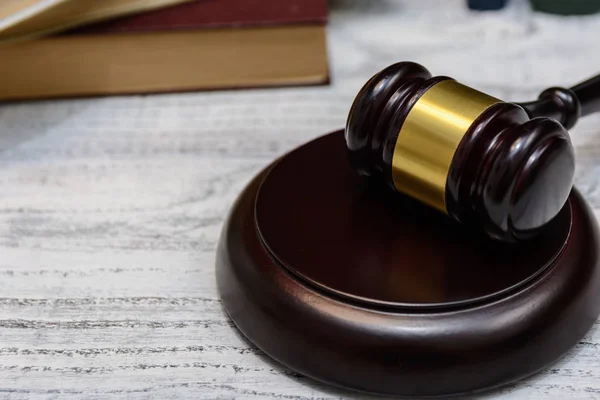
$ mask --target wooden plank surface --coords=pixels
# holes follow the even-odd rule
[[[434,74],[445,74],[506,100],[529,100],[547,86],[571,85],[600,70],[600,16],[564,19],[530,13],[522,0],[501,13],[473,15],[464,10],[463,1],[333,1],[329,29],[332,84],[324,87],[277,89],[0,104],[0,370],[0,398],[23,399],[143,398],[210,399],[307,399],[370,398],[318,384],[271,361],[239,335],[225,315],[215,287],[214,253],[223,220],[233,200],[253,175],[278,156],[319,135],[343,127],[350,103],[359,87],[376,71],[398,60],[414,60],[427,66]],[[561,361],[532,378],[486,394],[485,398],[518,399],[600,399],[600,330],[597,326]],[[577,151],[577,185],[596,211],[600,211],[600,116],[584,119],[572,132]]]

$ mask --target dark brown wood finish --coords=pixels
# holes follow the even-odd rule
[[[569,89],[560,87],[554,87],[544,90],[535,101],[519,103],[527,112],[531,118],[544,116],[553,118],[557,120],[568,130],[575,125],[580,117],[588,115],[593,113],[600,112],[600,74],[582,82]]]
[[[570,89],[551,88],[543,92],[537,101],[522,104],[500,103],[489,108],[474,122],[459,145],[451,165],[446,186],[446,208],[449,216],[456,221],[477,227],[491,237],[500,241],[517,242],[535,237],[559,212],[566,201],[572,186],[575,168],[574,151],[566,128],[572,127],[580,116],[600,110],[600,78],[595,77]],[[421,65],[410,62],[400,62],[386,68],[371,78],[358,93],[350,110],[345,131],[346,144],[352,165],[359,174],[385,183],[395,191],[391,173],[394,148],[402,125],[412,107],[429,88],[447,77],[434,77]]]
[[[314,379],[357,390],[389,395],[426,396],[457,394],[487,389],[526,377],[558,359],[588,331],[600,312],[600,261],[598,255],[599,234],[596,219],[575,188],[550,228],[533,240],[513,245],[493,241],[478,232],[455,223],[429,207],[358,178],[348,162],[342,130],[320,138],[287,154],[256,177],[238,198],[225,222],[217,252],[217,282],[224,306],[238,328],[264,352],[287,366]]]
[[[578,84],[571,88],[576,97],[579,101],[581,108],[581,116],[585,116],[593,113],[600,112],[600,75],[597,75],[586,80]]]
[[[350,160],[354,168],[360,175],[377,179],[386,183],[389,187],[394,188],[394,184],[391,176],[391,168],[393,152],[400,128],[408,112],[425,91],[434,84],[445,78],[441,77],[433,80],[430,72],[420,65],[415,63],[403,62],[394,64],[384,69],[370,79],[361,89],[357,95],[350,109],[346,124],[345,136]]]
[[[446,186],[446,202],[448,213],[458,221],[467,222],[471,226],[479,226],[489,237],[508,242],[517,242],[533,238],[546,228],[546,224],[556,217],[565,203],[571,190],[575,168],[574,150],[567,132],[557,121],[547,118],[535,118],[530,120],[524,110],[516,105],[508,103],[500,103],[489,108],[474,122],[459,145],[451,165]]]
[[[468,302],[475,303],[515,288],[536,276],[542,266],[549,264],[560,252],[569,231],[570,219],[568,208],[564,208],[562,215],[549,229],[529,244],[510,245],[502,242],[489,240],[486,236],[463,225],[458,225],[439,213],[426,210],[424,205],[410,198],[374,185],[370,187],[347,166],[348,161],[338,134],[307,144],[286,156],[273,167],[257,192],[256,211],[257,229],[264,244],[282,265],[302,278],[352,300],[394,307],[447,308]],[[315,159],[326,159],[330,168],[324,170],[322,161],[317,163]],[[340,151],[331,151],[336,142],[340,147]],[[530,246],[535,246],[537,250],[532,254]],[[429,245],[435,243],[435,252]],[[320,228],[315,229],[316,220]]]

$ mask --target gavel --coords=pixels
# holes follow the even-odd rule
[[[583,116],[600,111],[600,74],[571,88],[552,87],[543,91],[536,101],[521,103],[505,102],[444,76],[433,76],[424,66],[411,62],[398,62],[380,71],[365,83],[358,93],[350,109],[345,128],[345,137],[350,163],[358,174],[386,185],[393,191],[409,196],[442,213],[459,223],[472,225],[494,240],[509,242],[525,241],[537,235],[565,206],[573,185],[575,169],[575,154],[568,131]]]

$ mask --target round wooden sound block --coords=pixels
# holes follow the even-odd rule
[[[426,396],[458,394],[487,389],[526,377],[558,359],[584,336],[600,313],[600,276],[598,250],[599,237],[596,219],[575,188],[563,210],[538,238],[523,244],[499,244],[404,196],[367,183],[350,169],[342,130],[316,139],[284,156],[259,174],[237,199],[224,226],[217,253],[217,282],[226,310],[238,328],[264,352],[290,368],[315,379],[351,389],[387,395]]]

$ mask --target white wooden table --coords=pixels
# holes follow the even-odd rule
[[[0,365],[0,398],[23,399],[141,398],[210,399],[302,399],[367,398],[313,382],[273,362],[241,337],[226,317],[216,290],[214,270],[215,249],[223,220],[233,200],[252,176],[275,158],[310,139],[343,126],[351,101],[362,84],[378,70],[401,59],[423,63],[435,74],[448,75],[506,100],[532,100],[547,85],[571,85],[600,71],[600,16],[580,19],[533,15],[522,1],[514,1],[509,10],[483,15],[468,14],[460,0],[394,1],[337,1],[331,3],[329,33],[332,85],[320,87],[51,101],[0,105]],[[563,360],[532,378],[487,394],[485,398],[518,399],[600,399],[600,330],[596,327]],[[577,186],[598,212],[600,208],[600,116],[584,119],[572,132],[577,151]]]

